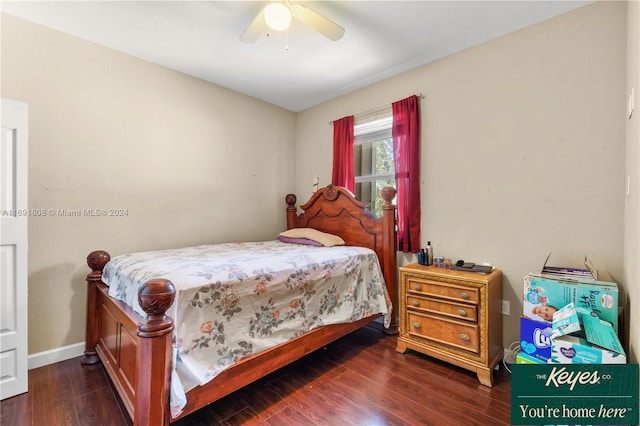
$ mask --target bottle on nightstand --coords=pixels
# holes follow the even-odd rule
[[[418,264],[422,265],[426,265],[427,259],[427,255],[425,249],[420,249],[420,250],[417,254],[417,256]]]

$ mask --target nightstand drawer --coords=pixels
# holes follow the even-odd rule
[[[409,333],[421,337],[476,353],[479,353],[479,329],[477,325],[464,323],[440,318],[409,313],[408,316],[408,329]]]
[[[410,293],[417,293],[423,295],[431,296],[471,303],[478,303],[479,299],[479,292],[478,288],[457,286],[446,283],[432,282],[431,281],[410,279],[407,284],[407,291]]]
[[[463,320],[473,322],[477,322],[477,305],[456,303],[440,299],[440,300],[409,295],[407,298],[407,307],[408,309],[444,315]]]

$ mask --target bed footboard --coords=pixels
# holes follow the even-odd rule
[[[108,289],[101,281],[102,270],[111,257],[105,251],[95,251],[88,256],[87,262],[92,271],[87,276],[87,321],[85,355],[82,360],[82,364],[93,364],[101,361],[118,392],[135,425],[168,425],[170,421],[169,416],[169,394],[172,354],[172,331],[174,327],[173,320],[166,315],[166,310],[172,305],[175,295],[175,289],[172,283],[165,279],[156,279],[148,281],[139,289],[138,298],[140,305],[147,314],[147,318],[142,318],[126,305],[108,296]]]

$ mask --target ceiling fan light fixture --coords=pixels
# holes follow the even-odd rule
[[[292,18],[292,14],[290,9],[282,3],[278,3],[274,2],[266,6],[264,10],[264,15],[265,21],[268,27],[273,30],[278,31],[283,31],[289,28]]]

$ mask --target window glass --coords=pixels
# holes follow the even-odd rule
[[[355,137],[354,145],[355,187],[356,197],[367,204],[367,210],[379,218],[382,214],[382,199],[379,191],[385,186],[395,187],[395,168],[393,154],[393,146],[391,133],[392,117],[389,116],[356,125],[354,129]]]

